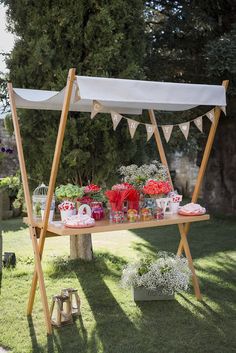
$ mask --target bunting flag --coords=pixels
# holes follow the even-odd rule
[[[147,141],[149,141],[157,128],[157,127],[161,127],[163,131],[164,137],[167,143],[169,142],[172,132],[174,126],[178,126],[182,132],[186,140],[188,139],[190,127],[190,123],[193,122],[202,134],[203,130],[203,117],[207,116],[214,125],[214,109],[212,109],[203,115],[189,121],[182,123],[178,124],[166,125],[158,125],[142,123],[132,119],[127,118],[115,111],[111,111],[111,116],[113,124],[113,130],[115,131],[118,125],[122,119],[126,119],[127,121],[131,138],[133,138],[137,129],[138,125],[145,125],[147,136]],[[100,102],[93,100],[93,106],[91,114],[92,119],[98,112],[102,111],[103,106]],[[225,107],[219,107],[223,111],[225,112]]]
[[[147,141],[149,141],[153,134],[155,129],[155,126],[151,124],[145,124],[146,129],[147,133]]]
[[[226,117],[226,107],[225,106],[221,106],[219,107]]]
[[[214,122],[214,109],[205,114],[213,124]]]
[[[162,127],[161,125],[163,132],[164,136],[167,143],[168,143],[169,140],[173,129],[173,125],[163,125]]]
[[[120,114],[113,111],[111,111],[111,115],[113,124],[113,130],[115,131],[119,123],[123,117]]]
[[[199,117],[195,119],[194,118],[194,122],[197,128],[202,132],[203,132],[203,129],[202,116]]]
[[[96,115],[96,114],[102,110],[102,104],[95,100],[93,101],[93,105],[91,113],[91,119],[93,119]]]
[[[128,118],[127,119],[128,124],[131,137],[132,138],[133,138],[137,128],[139,124],[140,123],[136,121]]]
[[[190,124],[190,122],[184,122],[186,123],[178,124],[178,125],[184,136],[186,140],[187,140],[189,132]]]

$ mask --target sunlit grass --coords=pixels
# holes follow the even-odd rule
[[[135,304],[132,300],[130,291],[122,289],[119,284],[122,268],[128,261],[132,261],[145,253],[154,253],[158,250],[176,251],[179,239],[178,230],[175,226],[154,229],[97,234],[93,239],[95,258],[91,263],[75,260],[69,261],[69,237],[47,238],[43,265],[48,298],[57,293],[63,288],[69,286],[77,288],[82,301],[82,316],[76,320],[74,324],[54,331],[52,337],[47,337],[39,294],[37,292],[32,319],[27,320],[26,309],[31,280],[34,268],[32,248],[28,232],[20,220],[4,221],[4,251],[15,251],[17,258],[17,265],[15,269],[4,269],[1,288],[0,303],[1,308],[0,323],[0,346],[8,347],[15,353],[43,352],[134,353],[229,353],[234,352],[235,340],[235,265],[236,256],[235,247],[236,222],[231,219],[218,219],[193,225],[189,235],[189,240],[204,300],[200,302],[196,300],[192,289],[187,293],[177,295],[175,301],[165,302],[150,302]]]

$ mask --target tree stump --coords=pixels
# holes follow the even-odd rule
[[[93,257],[92,241],[92,237],[90,233],[89,234],[77,235],[71,235],[70,238],[70,258],[73,259],[80,259],[88,261],[92,261]]]

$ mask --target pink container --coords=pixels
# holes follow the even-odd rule
[[[92,216],[96,221],[104,219],[105,215],[103,207],[101,202],[92,202],[90,206],[91,206]]]

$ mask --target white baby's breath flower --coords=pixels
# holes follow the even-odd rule
[[[188,289],[189,281],[191,274],[191,272],[188,266],[187,259],[173,254],[169,254],[164,252],[159,252],[157,255],[157,259],[148,265],[144,265],[146,266],[145,272],[140,275],[139,271],[141,267],[143,270],[143,261],[136,262],[135,264],[130,264],[125,267],[123,271],[121,282],[123,287],[138,287],[143,286],[150,290],[154,290],[159,289],[164,294],[172,294],[179,291]]]

